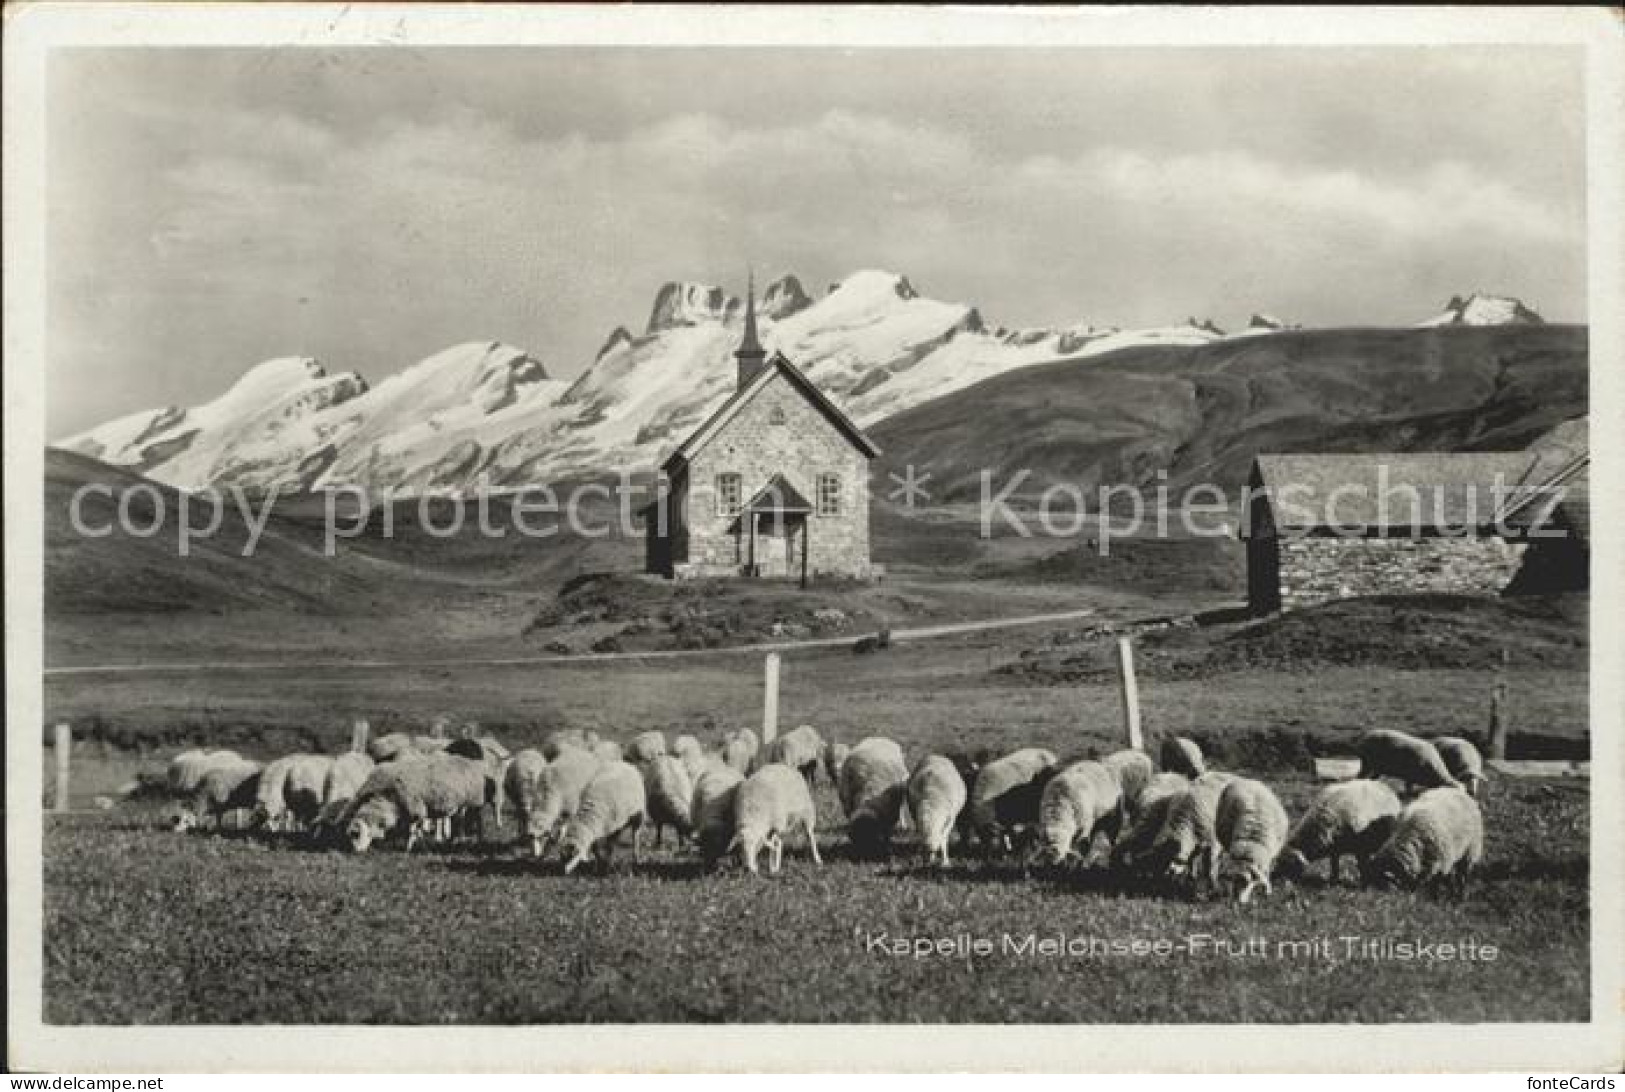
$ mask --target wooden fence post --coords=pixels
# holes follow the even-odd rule
[[[1124,721],[1128,747],[1135,750],[1145,750],[1141,727],[1139,701],[1131,641],[1127,635],[1120,635],[1117,640],[1119,674]]]
[[[1509,650],[1502,648],[1501,653],[1501,667],[1491,691],[1489,734],[1489,758],[1497,760],[1505,760],[1510,724],[1508,705],[1508,687],[1506,672],[1510,659]]]
[[[357,753],[364,753],[368,746],[370,731],[370,726],[367,720],[361,719],[355,721],[352,726],[351,751]]]
[[[53,810],[59,813],[69,811],[71,747],[72,743],[70,725],[65,722],[54,726],[55,792],[53,803]]]
[[[780,655],[774,651],[766,655],[764,669],[764,698],[761,742],[764,747],[776,738],[778,726],[778,712]]]

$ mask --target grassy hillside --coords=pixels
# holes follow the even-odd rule
[[[1344,451],[1490,450],[1520,448],[1558,423],[1587,410],[1587,332],[1584,327],[1555,326],[1317,330],[1229,341],[1198,347],[1142,347],[1080,362],[1037,366],[1010,372],[887,419],[872,431],[885,452],[880,474],[912,465],[929,470],[934,501],[975,499],[984,467],[1001,483],[1023,468],[1033,472],[1017,495],[1034,496],[1052,483],[1070,483],[1092,493],[1102,484],[1155,485],[1157,471],[1167,470],[1171,489],[1203,481],[1234,488],[1244,482],[1249,460],[1259,451]]]

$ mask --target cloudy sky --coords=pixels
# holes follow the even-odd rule
[[[1479,289],[1521,296],[1551,320],[1585,321],[1583,77],[1577,53],[1558,49],[857,50],[359,49],[59,51],[50,60],[48,110],[48,434],[57,437],[134,409],[207,400],[257,360],[303,354],[375,379],[458,341],[500,339],[528,348],[560,376],[578,373],[615,324],[641,330],[661,282],[694,279],[741,291],[747,262],[765,276],[793,270],[813,292],[859,267],[903,271],[925,295],[977,304],[993,323],[1154,325],[1202,315],[1230,325],[1261,309],[1307,325],[1415,323],[1453,295]]]

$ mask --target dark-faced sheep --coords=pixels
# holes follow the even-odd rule
[[[1018,836],[1030,836],[1036,826],[1044,787],[1056,768],[1057,760],[1054,752],[1039,748],[1026,748],[1008,754],[981,767],[971,787],[967,808],[970,830],[989,856],[1000,845],[1007,851],[1015,848],[1012,840]]]
[[[1414,888],[1445,883],[1462,890],[1484,856],[1484,829],[1478,802],[1457,786],[1426,790],[1402,810],[1390,839],[1365,863],[1364,878],[1373,886]]]
[[[1366,732],[1357,742],[1356,749],[1362,762],[1357,777],[1373,779],[1388,777],[1403,782],[1407,789],[1445,787],[1462,788],[1450,771],[1437,749],[1429,742],[1399,731],[1378,729]]]
[[[1444,736],[1433,738],[1432,743],[1452,776],[1462,783],[1468,794],[1477,797],[1485,778],[1485,768],[1483,756],[1476,746],[1468,740],[1459,737]]]
[[[1181,736],[1172,736],[1164,739],[1159,750],[1162,769],[1167,772],[1179,773],[1193,780],[1205,773],[1207,768],[1201,748],[1192,740]]]
[[[1295,879],[1303,875],[1312,863],[1324,858],[1330,860],[1331,879],[1335,883],[1341,879],[1343,856],[1353,856],[1357,865],[1356,876],[1365,863],[1389,838],[1403,806],[1398,795],[1382,781],[1359,779],[1333,784],[1320,791],[1290,833],[1277,863],[1277,872],[1286,879]]]

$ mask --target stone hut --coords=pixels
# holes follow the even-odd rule
[[[797,579],[804,584],[814,576],[871,577],[868,489],[869,464],[880,449],[788,359],[776,352],[769,358],[758,342],[753,291],[748,298],[743,339],[736,353],[737,383],[734,393],[666,459],[662,466],[664,485],[656,499],[643,509],[646,537],[646,570],[667,577],[732,576]]]
[[[1570,590],[1588,585],[1589,504],[1583,481],[1588,458],[1534,451],[1404,454],[1260,454],[1250,474],[1243,534],[1247,541],[1248,607],[1258,615],[1353,596],[1426,593],[1497,594],[1520,585],[1539,591]]]

